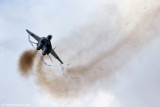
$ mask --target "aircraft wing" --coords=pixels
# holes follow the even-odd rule
[[[62,65],[63,63],[58,56],[54,51],[55,50],[51,49],[50,53],[58,60],[61,62]]]
[[[26,30],[32,37],[38,41],[41,39],[40,37],[30,31],[26,29]]]

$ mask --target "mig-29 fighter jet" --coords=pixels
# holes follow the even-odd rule
[[[63,63],[55,52],[53,48],[52,50],[51,38],[52,40],[52,35],[48,35],[47,37],[40,37],[30,31],[26,29],[26,30],[30,36],[31,35],[35,40],[37,40],[38,43],[34,43],[38,45],[37,46],[36,49],[39,50],[41,49],[42,50],[42,54],[44,55],[48,54],[46,55],[52,54],[56,59],[60,61],[61,64],[63,64]]]

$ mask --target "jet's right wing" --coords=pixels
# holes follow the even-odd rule
[[[58,56],[54,51],[55,50],[51,49],[50,53],[58,60],[61,62],[62,65],[63,63]]]
[[[32,37],[38,41],[41,39],[40,37],[30,31],[26,29],[26,30]]]

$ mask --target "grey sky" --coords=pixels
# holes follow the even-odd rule
[[[79,1],[69,0],[68,1],[50,0],[42,1],[44,0],[34,1],[31,0],[27,1],[22,1],[18,0],[10,1],[4,0],[6,1],[1,1],[0,6],[0,25],[1,23],[0,31],[0,52],[1,50],[0,59],[2,60],[0,63],[1,72],[2,74],[0,80],[0,104],[6,103],[13,104],[30,104],[34,107],[35,106],[43,106],[47,104],[44,101],[44,105],[41,104],[41,99],[45,99],[43,95],[41,97],[34,86],[33,88],[32,82],[27,81],[19,75],[17,66],[18,62],[19,56],[24,50],[32,48],[29,43],[28,44],[26,29],[29,29],[34,32],[41,36],[45,36],[49,34],[53,34],[54,38],[53,39],[53,43],[64,36],[68,36],[70,31],[75,27],[82,24],[86,19],[86,18],[93,9],[97,1],[89,0],[87,1],[83,0]]]
[[[66,107],[70,107],[65,100],[62,104],[58,104],[55,102],[51,103],[45,95],[41,95],[39,89],[34,84],[32,78],[28,79],[21,77],[18,71],[18,60],[20,55],[23,51],[31,48],[31,47],[27,40],[27,34],[25,29],[28,29],[32,31],[41,36],[45,36],[49,34],[53,35],[52,43],[55,45],[57,44],[61,44],[61,39],[66,38],[69,38],[71,34],[73,36],[75,30],[76,30],[81,26],[85,25],[90,22],[90,17],[95,16],[101,14],[103,17],[103,11],[102,13],[97,10],[106,4],[103,4],[111,1],[105,1],[99,0],[80,0],[82,1],[74,0],[50,0],[42,1],[44,0],[32,1],[34,0],[24,1],[16,0],[12,1],[8,0],[9,1],[0,1],[0,53],[1,51],[0,58],[1,59],[0,66],[0,73],[1,71],[0,80],[0,107],[1,107],[1,104],[31,104],[32,107],[38,106],[41,107],[51,107],[52,103],[56,107],[62,106]],[[159,49],[160,43],[160,39],[158,36],[157,39],[151,42],[139,53],[120,69],[116,75],[116,79],[105,86],[107,84],[104,84],[104,88],[97,89],[96,84],[94,90],[98,92],[96,92],[83,97],[79,101],[72,105],[74,107],[82,107],[86,106],[91,107],[99,107],[97,106],[106,107],[159,107],[160,92],[159,91],[160,87],[159,83],[160,79],[160,56],[159,58],[160,53]],[[127,8],[134,6],[139,3],[125,0],[121,4],[116,0],[112,0],[113,5],[107,5],[111,6],[106,9],[112,9],[114,14],[114,6],[121,7],[119,11],[123,13],[120,21],[125,22],[130,24],[128,28],[121,26],[124,32],[134,26],[133,22],[129,22],[132,20],[132,16],[126,18],[127,11],[120,5],[125,4]],[[150,8],[150,4],[155,4],[149,0],[144,5],[139,5]],[[109,18],[114,20],[115,17],[113,13],[113,16],[108,16]],[[112,27],[109,22],[107,26]],[[100,19],[105,20],[102,16]],[[139,16],[133,18],[135,20]],[[160,28],[157,24],[156,28]],[[70,50],[69,46],[66,50]],[[120,24],[122,22],[115,22]],[[95,20],[93,18],[91,21]],[[112,42],[111,40],[108,42]]]

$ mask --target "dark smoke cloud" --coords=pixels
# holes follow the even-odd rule
[[[54,72],[62,72],[57,70],[44,66],[43,62],[39,59],[36,67],[36,71],[34,74],[36,83],[42,90],[48,94],[53,98],[75,98],[86,94],[91,91],[97,82],[101,88],[106,87],[107,83],[115,79],[114,74],[117,72],[138,53],[146,46],[151,42],[157,37],[159,25],[156,24],[160,22],[159,14],[160,10],[159,6],[155,6],[151,7],[149,11],[144,12],[142,16],[138,16],[138,19],[134,22],[134,26],[130,27],[130,29],[122,31],[121,26],[125,25],[125,22],[117,23],[121,21],[120,14],[116,8],[114,11],[110,12],[110,8],[105,8],[99,16],[88,24],[80,28],[75,32],[73,34],[69,39],[65,39],[60,42],[65,44],[59,45],[59,48],[62,48],[63,50],[57,50],[61,53],[62,59],[66,62],[71,60],[71,66],[65,68],[64,75],[58,75]],[[21,64],[20,70],[25,72],[30,70],[32,64],[28,66],[28,62],[25,60],[20,60],[20,66]],[[24,55],[19,59],[23,59]],[[32,54],[34,59],[35,54]],[[126,24],[126,28],[128,27]]]
[[[34,62],[35,57],[37,53],[37,51],[33,50],[28,50],[24,52],[23,52],[21,56],[20,55],[19,64],[20,73],[25,76],[27,76],[30,72],[30,70],[32,70]]]

